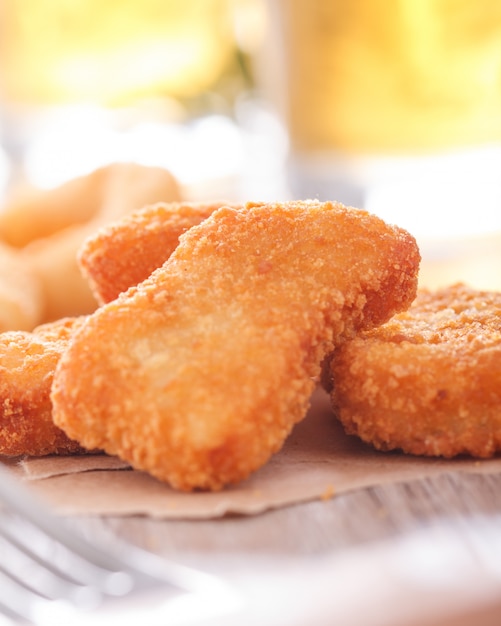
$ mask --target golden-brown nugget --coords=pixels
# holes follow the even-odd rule
[[[33,332],[11,331],[0,334],[0,455],[12,456],[23,455],[41,456],[51,454],[70,454],[84,451],[78,443],[69,439],[52,421],[52,408],[50,393],[53,375],[56,365],[74,330],[83,322],[84,318],[71,318],[38,327]]]
[[[223,207],[185,233],[168,261],[143,282],[97,310],[76,333],[56,369],[52,394],[55,422],[86,447],[104,449],[180,489],[218,489],[241,480],[265,463],[281,446],[295,423],[305,416],[323,357],[343,338],[350,337],[360,328],[373,327],[409,305],[415,294],[420,253],[411,235],[365,212],[331,203],[291,202],[255,206],[250,204],[241,210]]]
[[[330,360],[331,396],[334,410],[348,432],[357,435],[380,450],[400,449],[410,454],[451,457],[464,453],[478,457],[490,457],[501,449],[501,294],[476,290],[460,284],[434,292],[422,291],[408,311],[397,315],[383,326],[364,332],[335,351]]]
[[[160,203],[142,208],[109,225],[105,226],[87,239],[78,254],[78,260],[82,273],[86,278],[97,301],[102,304],[114,299],[122,292],[144,280],[156,269],[162,265],[178,245],[179,236],[206,218],[225,203],[221,202],[207,203],[182,203]]]

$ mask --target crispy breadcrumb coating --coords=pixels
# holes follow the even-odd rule
[[[122,292],[146,279],[153,271],[162,265],[178,245],[179,237],[191,227],[199,223],[225,203],[160,203],[142,208],[123,218],[100,229],[85,241],[78,254],[78,262],[83,275],[87,280],[98,303],[103,304],[114,299]]]
[[[464,453],[477,457],[490,457],[501,449],[501,293],[474,290],[460,283],[434,292],[422,291],[408,311],[397,315],[381,327],[366,331],[336,350],[330,358],[331,396],[334,410],[348,432],[357,435],[380,450],[399,449],[411,454],[450,457]]]
[[[94,312],[75,335],[57,367],[52,392],[55,423],[87,448],[101,448],[181,490],[204,489],[216,490],[246,478],[279,450],[294,424],[305,416],[324,356],[342,340],[353,336],[356,331],[384,322],[395,312],[406,309],[415,296],[419,258],[415,241],[406,231],[390,226],[366,212],[331,203],[309,201],[252,205],[239,209],[223,207],[185,233],[168,261],[145,281]]]
[[[51,454],[71,454],[83,452],[82,447],[76,442],[69,439],[52,421],[52,408],[50,393],[54,369],[74,330],[83,322],[83,318],[72,318],[41,326],[32,332],[18,331],[9,331],[0,334],[0,455],[11,456],[26,455],[41,456]]]

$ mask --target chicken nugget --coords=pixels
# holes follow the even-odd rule
[[[55,323],[38,327],[33,332],[13,331],[0,333],[0,455],[10,456],[25,455],[41,456],[51,454],[71,454],[85,452],[78,443],[69,439],[64,432],[55,426],[52,420],[52,408],[50,393],[54,369],[72,333],[82,322],[84,318],[63,319]]]
[[[462,283],[435,292],[421,291],[408,311],[397,315],[384,325],[362,333],[337,349],[329,359],[330,391],[334,411],[348,433],[356,435],[380,450],[398,449],[416,455],[452,457],[463,453],[477,457],[490,457],[501,449],[501,293],[473,290]]]
[[[195,203],[160,203],[142,208],[109,225],[105,226],[87,239],[78,254],[78,261],[82,274],[87,280],[96,299],[101,305],[114,299],[122,292],[144,280],[156,269],[162,265],[178,245],[179,236],[195,225],[205,219],[224,203],[218,202],[209,204]]]
[[[333,203],[307,201],[253,205],[249,203],[242,210],[224,206],[180,237],[179,245],[165,264],[144,281],[98,309],[76,333],[57,366],[52,391],[54,420],[68,435],[90,448],[101,448],[181,490],[205,489],[217,490],[246,478],[279,450],[294,424],[305,416],[324,356],[343,338],[351,337],[357,330],[384,322],[395,312],[406,308],[415,296],[419,256],[415,241],[406,231],[388,225],[369,213]]]

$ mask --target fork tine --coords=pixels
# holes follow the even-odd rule
[[[3,568],[0,574],[0,588],[2,591],[2,598],[0,601],[0,613],[5,617],[16,622],[32,623],[33,605],[37,594],[27,594],[26,589],[21,581]]]
[[[166,561],[159,557],[128,544],[121,549],[111,550],[90,542],[66,525],[63,520],[52,515],[37,498],[14,478],[0,464],[0,502],[7,506],[10,512],[14,512],[24,523],[28,522],[33,528],[68,551],[69,555],[81,560],[81,564],[90,568],[90,578],[94,584],[99,572],[106,577],[111,574],[124,572],[133,572],[138,582],[145,582],[148,586],[155,582],[162,582],[180,590],[195,591],[206,586],[214,577],[181,565]],[[122,585],[116,585],[116,579],[112,578],[115,584],[111,584],[109,589],[106,583],[103,589],[108,593],[122,593],[121,589]],[[22,539],[17,532],[18,541]],[[114,590],[115,585],[119,588]]]
[[[59,523],[48,528],[40,528],[26,520],[16,516],[16,518],[6,517],[0,520],[0,537],[33,565],[42,566],[53,574],[54,580],[58,580],[61,591],[70,589],[75,586],[90,585],[106,593],[119,595],[128,591],[133,583],[121,571],[125,566],[110,555],[99,555],[99,563],[96,557],[97,550],[93,545],[88,546],[88,542],[80,541],[80,537],[71,535],[65,527]],[[48,520],[41,515],[39,520],[47,525]],[[90,547],[88,558],[85,550]]]
[[[62,567],[61,558],[62,546],[57,546],[57,554],[50,550],[46,539],[43,547],[47,553],[46,557],[41,556],[41,551],[29,546],[28,542],[39,548],[39,537],[20,520],[15,520],[16,525],[14,530],[19,534],[20,539],[8,528],[10,520],[0,519],[0,536],[3,545],[4,559],[4,565],[0,564],[0,570],[14,579],[27,590],[49,599],[54,599],[60,597],[77,598],[81,595],[82,589],[91,585],[101,592],[102,582],[97,578],[94,582],[90,577],[93,572],[84,566],[80,569],[71,568],[73,575],[69,573]],[[16,564],[16,572],[12,572],[12,564]],[[67,561],[68,567],[72,563]],[[6,566],[10,563],[11,567]]]
[[[106,598],[125,596],[133,592],[161,591],[162,599],[166,601],[170,598],[193,594],[219,601],[228,606],[240,602],[224,582],[213,576],[170,562],[130,545],[122,545],[114,538],[113,542],[116,549],[112,551],[89,542],[52,514],[0,464],[0,548],[2,552],[0,563],[0,626],[2,614],[8,618],[29,623],[33,615],[48,603],[53,607],[61,609],[66,605],[57,602],[63,600],[78,608],[89,610],[98,607]]]
[[[33,527],[42,532],[46,536],[65,546],[72,554],[82,558],[85,563],[92,564],[95,568],[90,573],[100,579],[99,572],[120,572],[124,565],[123,561],[114,555],[102,551],[68,528],[45,509],[43,505],[35,500],[34,496],[30,494],[29,499],[19,484],[9,476],[4,468],[0,468],[2,470],[0,495],[3,503],[7,505],[11,511],[15,511],[25,522],[29,522]]]

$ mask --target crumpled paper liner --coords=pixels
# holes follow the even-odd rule
[[[281,451],[246,481],[219,492],[181,493],[143,472],[134,470],[121,460],[103,455],[66,457],[27,458],[9,466],[31,486],[61,514],[74,515],[140,515],[169,519],[193,519],[214,518],[230,514],[258,514],[270,509],[318,499],[327,499],[347,491],[386,483],[408,481],[450,472],[489,473],[501,473],[501,457],[487,460],[460,458],[451,460],[414,457],[395,452],[387,453],[378,452],[354,437],[347,436],[333,416],[327,395],[318,389],[312,399],[312,406],[306,418],[296,426]]]

